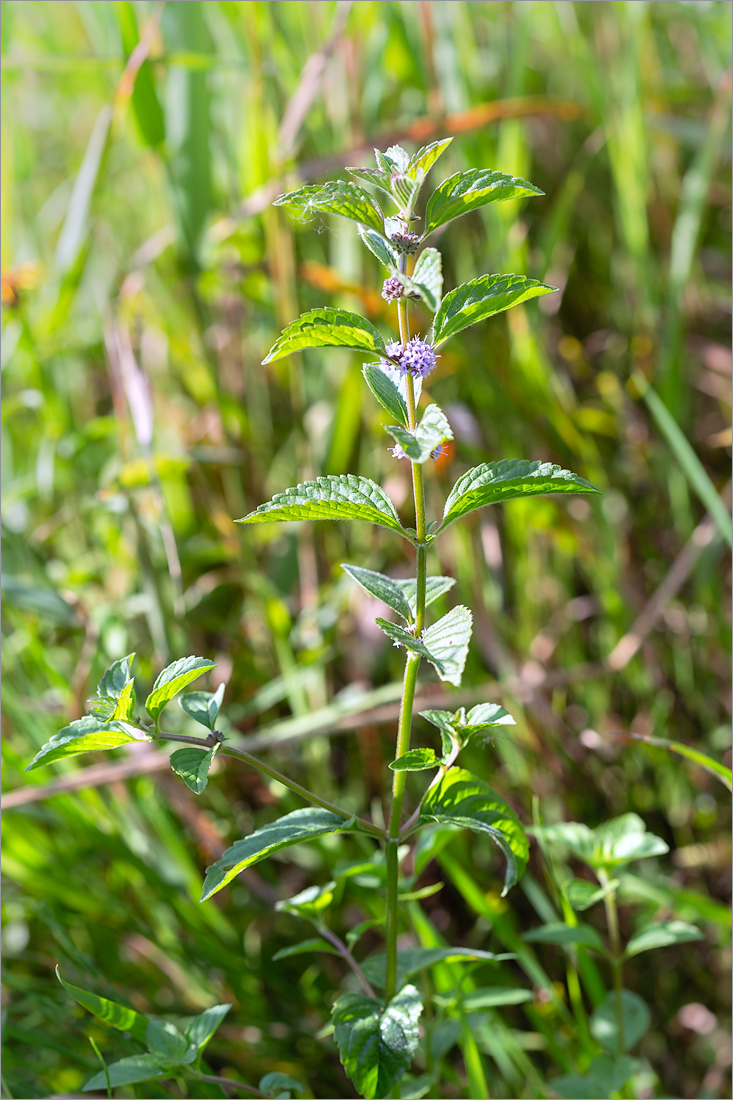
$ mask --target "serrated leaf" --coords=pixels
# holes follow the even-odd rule
[[[146,1032],[146,1040],[149,1050],[160,1062],[176,1066],[189,1064],[194,1061],[197,1055],[197,1046],[192,1043],[171,1023],[156,1019],[148,1021]]]
[[[686,922],[677,920],[652,923],[635,932],[627,944],[625,954],[628,958],[647,951],[665,947],[680,943],[702,940],[704,934],[696,927]]]
[[[315,807],[306,807],[292,812],[279,819],[264,826],[243,839],[237,841],[213,864],[207,868],[201,901],[206,900],[225,886],[244,869],[286,847],[333,833],[352,831],[355,818],[346,819],[329,811]]]
[[[414,179],[403,172],[397,172],[392,174],[391,183],[391,188],[392,194],[400,210],[404,212],[406,217],[409,217],[409,213],[413,208],[416,199],[420,189],[420,184]]]
[[[454,712],[438,710],[426,710],[419,714],[461,745],[465,745],[473,736],[483,734],[497,726],[514,725],[516,721],[499,704],[487,703],[472,707],[468,712],[462,707]]]
[[[440,760],[433,749],[427,748],[415,748],[409,750],[388,765],[394,771],[419,771],[437,768],[440,764]]]
[[[593,1013],[590,1020],[590,1032],[603,1048],[611,1054],[622,1054],[632,1048],[643,1036],[649,1028],[651,1021],[650,1012],[645,1002],[637,994],[624,988],[621,992],[623,1028],[623,1047],[620,1051],[616,1009],[616,991],[610,991],[602,1003]]]
[[[157,1057],[152,1054],[138,1054],[123,1058],[116,1062],[108,1065],[106,1070],[96,1074],[81,1087],[83,1092],[107,1088],[107,1079],[113,1088],[171,1075],[169,1069],[162,1067]]]
[[[383,489],[370,479],[354,475],[334,475],[303,483],[274,496],[272,500],[259,506],[254,512],[236,522],[245,524],[252,523],[281,522],[312,520],[363,520],[394,530],[408,538],[400,523],[394,504]]]
[[[314,951],[335,954],[339,954],[339,951],[325,940],[319,937],[313,937],[301,941],[294,945],[282,949],[276,952],[272,957],[272,961],[276,961],[302,954],[307,954]]]
[[[455,583],[455,578],[441,576],[435,576],[426,578],[425,608],[430,605],[453,587]],[[412,618],[416,618],[417,604],[417,583],[415,579],[403,579],[396,582],[402,589],[410,607]]]
[[[231,1008],[232,1004],[217,1004],[201,1013],[190,1022],[185,1032],[187,1040],[196,1045],[199,1051],[203,1050],[212,1037]]]
[[[215,693],[196,691],[187,693],[179,698],[179,704],[186,714],[198,723],[214,732],[217,718],[221,707],[225,686],[222,682]]]
[[[362,1096],[370,1100],[386,1096],[401,1079],[408,1068],[418,1045],[418,1020],[422,1010],[420,995],[415,987],[407,984],[385,1007],[381,1002],[362,994],[348,993],[339,998],[332,1008],[335,1038],[344,1070]]]
[[[293,192],[281,195],[274,201],[273,205],[290,207],[303,212],[305,216],[313,217],[316,212],[338,215],[354,220],[380,232],[384,230],[384,217],[379,206],[369,192],[365,191],[355,183],[346,181],[331,181],[321,185],[307,185]]]
[[[197,795],[201,794],[208,784],[208,773],[215,754],[219,747],[218,743],[207,751],[193,747],[187,747],[177,750],[171,754],[169,760],[172,770],[181,777],[189,788]]]
[[[566,946],[577,945],[588,947],[600,952],[605,952],[603,941],[597,930],[593,926],[580,924],[573,926],[560,922],[550,922],[525,934],[523,938],[526,942],[543,943]]]
[[[373,168],[357,166],[346,166],[346,170],[358,179],[380,189],[390,198],[392,197],[390,186],[391,173],[383,171],[379,168]]]
[[[460,605],[454,608],[434,624],[422,632],[421,638],[416,638],[412,633],[396,624],[390,623],[380,618],[376,619],[377,624],[392,640],[421,655],[431,662],[438,673],[440,679],[459,687],[466,658],[471,635],[472,621],[471,612],[464,606]]]
[[[353,312],[333,307],[319,307],[306,312],[286,327],[263,361],[263,365],[297,352],[318,347],[339,347],[368,352],[377,355],[385,354],[384,342],[380,333],[368,320]]]
[[[152,740],[147,734],[128,724],[113,720],[105,722],[92,716],[76,720],[53,735],[49,740],[37,753],[25,770],[29,771],[72,756],[88,752],[112,749],[129,742]]]
[[[448,339],[472,325],[487,319],[520,303],[553,292],[556,288],[526,277],[512,274],[485,274],[456,288],[444,296],[435,317],[431,342],[437,347]]]
[[[406,172],[410,163],[410,156],[405,149],[398,144],[395,144],[387,149],[383,155],[399,172]]]
[[[498,956],[493,953],[477,949],[454,947],[439,948],[407,948],[397,952],[397,985],[401,985],[407,979],[441,962],[475,963],[496,962],[507,958],[506,954]],[[368,957],[361,964],[364,974],[373,985],[379,988],[384,988],[386,973],[386,955],[382,952]]]
[[[428,460],[438,444],[448,439],[453,439],[452,430],[442,410],[436,404],[431,404],[426,409],[414,433],[399,425],[392,425],[386,426],[386,430],[401,446],[406,456],[412,461],[422,463]]]
[[[441,254],[435,248],[426,248],[420,253],[409,281],[410,285],[415,288],[430,311],[434,313],[440,307],[443,283]]]
[[[316,918],[328,908],[333,901],[336,881],[330,881],[322,886],[316,885],[308,887],[293,897],[278,901],[275,906],[276,910],[289,912],[310,919]]]
[[[409,603],[399,582],[380,573],[360,567],[342,563],[341,568],[358,584],[368,593],[389,606],[407,621],[411,622],[414,616]]]
[[[406,428],[408,424],[408,411],[406,402],[397,385],[390,376],[391,371],[385,370],[380,364],[367,364],[361,369],[367,385],[382,407],[399,421]]]
[[[485,169],[473,169],[457,173],[439,185],[428,202],[425,215],[425,236],[455,218],[493,202],[545,194],[539,188],[524,179]]]
[[[421,148],[411,157],[406,169],[407,174],[411,176],[421,183],[432,166],[452,142],[453,136],[445,139],[440,139]]]
[[[647,832],[644,821],[636,814],[626,814],[602,824],[593,830],[581,822],[563,822],[552,825],[532,827],[532,833],[578,857],[594,869],[608,872],[634,860],[667,853],[670,849],[663,839]]]
[[[58,979],[68,994],[78,1003],[93,1015],[121,1031],[128,1033],[140,1042],[145,1043],[148,1021],[146,1017],[132,1009],[71,984],[62,978],[57,965],[55,972]]]
[[[97,697],[101,699],[106,698],[117,700],[120,694],[132,678],[131,667],[135,654],[134,652],[114,662],[104,673],[97,687]]]
[[[304,1092],[304,1086],[288,1075],[277,1071],[273,1071],[264,1075],[260,1080],[258,1086],[259,1090],[272,1096],[277,1096],[281,1093],[289,1091],[294,1091],[300,1093]]]
[[[104,673],[98,685],[95,699],[90,701],[89,709],[93,716],[104,721],[116,720],[129,721],[134,720],[135,693],[131,665],[136,654],[132,653],[112,664]]]
[[[154,683],[152,691],[146,700],[145,705],[147,711],[156,722],[166,704],[190,683],[215,667],[215,663],[205,658],[190,656],[175,661],[162,670]]]
[[[580,493],[599,493],[597,489],[582,478],[556,465],[547,462],[511,459],[485,463],[471,469],[458,480],[450,492],[445,504],[443,519],[434,537],[456,520],[479,508],[513,499],[537,495]]]
[[[392,270],[398,266],[399,259],[398,255],[382,233],[365,226],[360,226],[358,232],[362,241],[367,248],[387,269]]]
[[[526,867],[529,856],[529,846],[527,837],[517,815],[505,801],[483,781],[463,769],[451,768],[437,785],[428,790],[420,807],[420,824],[432,822],[460,827],[487,833],[503,852],[507,861],[504,886],[502,896],[516,883]]]

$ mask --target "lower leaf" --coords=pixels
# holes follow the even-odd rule
[[[87,752],[111,749],[132,741],[147,741],[152,740],[144,732],[120,721],[102,721],[92,716],[87,716],[75,721],[52,736],[49,740],[37,753],[25,771],[30,771],[56,761]]]
[[[336,1041],[344,1070],[360,1093],[369,1100],[385,1097],[403,1077],[409,1066],[418,1045],[418,1020],[422,1010],[420,995],[414,986],[406,985],[386,1006],[375,999],[361,994],[347,993],[336,1002],[332,1010]]]

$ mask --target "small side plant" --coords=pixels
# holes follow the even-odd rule
[[[398,146],[376,153],[376,167],[348,169],[357,181],[305,186],[275,200],[302,217],[337,214],[357,223],[360,240],[386,270],[381,296],[395,307],[398,334],[388,339],[364,317],[339,307],[313,308],[287,326],[263,362],[267,363],[306,349],[341,347],[363,353],[365,383],[388,417],[394,459],[411,464],[415,526],[406,526],[383,487],[357,474],[321,477],[285,490],[238,522],[248,525],[308,520],[357,521],[375,524],[405,540],[415,558],[415,578],[401,581],[351,563],[342,566],[352,580],[391,609],[399,621],[377,618],[377,625],[405,657],[402,697],[391,776],[391,804],[385,828],[327,800],[228,742],[216,726],[224,692],[181,691],[215,666],[212,661],[190,655],[162,670],[145,702],[146,719],[137,716],[131,654],[105,671],[87,716],[59,731],[28,765],[33,769],[80,753],[117,747],[131,741],[182,742],[170,758],[171,767],[197,795],[205,789],[214,755],[221,753],[237,758],[295,793],[306,805],[236,841],[205,873],[202,902],[212,897],[248,867],[282,849],[332,834],[357,834],[375,846],[365,865],[383,886],[383,914],[356,926],[343,942],[331,929],[326,916],[343,881],[311,887],[277,906],[313,925],[319,939],[298,945],[298,950],[327,950],[341,954],[351,973],[349,989],[332,1004],[333,1034],[344,1070],[361,1097],[442,1096],[445,1055],[456,1040],[462,1047],[471,1096],[489,1096],[468,1018],[469,1000],[427,994],[430,1013],[413,979],[448,960],[476,967],[501,961],[491,952],[437,945],[398,950],[398,934],[418,920],[414,904],[427,894],[415,887],[421,869],[452,829],[467,829],[492,840],[504,857],[503,896],[517,883],[529,860],[529,839],[516,813],[485,779],[460,767],[459,758],[469,741],[489,740],[515,723],[499,704],[420,712],[435,733],[433,748],[410,747],[418,672],[425,661],[446,684],[460,685],[472,631],[471,609],[458,605],[431,623],[428,608],[453,587],[452,577],[428,575],[429,550],[450,526],[486,505],[539,495],[598,492],[586,479],[549,462],[510,459],[482,463],[459,476],[438,519],[426,515],[425,470],[454,436],[444,411],[432,401],[419,408],[424,383],[438,366],[440,348],[453,336],[518,304],[552,292],[554,288],[521,275],[484,274],[443,294],[441,254],[427,239],[457,218],[490,203],[542,195],[532,183],[493,170],[473,169],[453,174],[433,191],[420,218],[416,213],[427,173],[451,142],[445,138],[410,154]],[[561,1096],[606,1096],[624,1091],[640,1064],[626,1054],[649,1024],[649,1013],[640,998],[622,988],[623,961],[644,950],[699,937],[697,929],[674,920],[642,928],[622,946],[616,904],[619,870],[635,860],[667,851],[665,843],[645,832],[642,820],[630,813],[595,830],[575,823],[534,828],[563,919],[528,933],[526,941],[559,945],[569,953],[568,990],[577,1026],[589,1033],[576,962],[577,951],[592,951],[609,963],[614,987],[589,1020],[593,1058],[546,1085]],[[164,1077],[217,1081],[201,1062],[203,1049],[229,1006],[215,1006],[183,1028],[145,1017],[61,980],[67,992],[88,1010],[145,1044],[148,1050],[104,1067],[84,1088],[108,1088]],[[187,717],[207,730],[204,737],[168,732],[162,726],[165,708],[177,696]],[[226,1081],[252,1095],[288,1096],[303,1085],[281,1074],[270,1074],[255,1086]],[[383,930],[384,952],[358,961],[356,948],[367,927]],[[576,915],[601,901],[606,909],[609,942]],[[416,806],[404,806],[407,772],[425,772],[425,789]],[[473,1009],[533,999],[532,990],[507,989],[510,999],[474,997]],[[412,334],[409,307],[418,301],[433,318],[428,332]],[[562,859],[582,860],[597,874],[597,884],[572,877]],[[413,875],[403,876],[401,867],[409,850],[417,853]],[[417,1055],[424,1071],[418,1078],[408,1072]],[[446,1023],[454,1027],[446,1047]]]

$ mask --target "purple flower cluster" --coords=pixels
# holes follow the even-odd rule
[[[419,235],[408,231],[397,231],[391,235],[390,239],[392,244],[402,252],[411,255],[416,251],[420,243],[420,239]]]
[[[404,374],[409,373],[416,377],[427,377],[435,367],[437,358],[431,345],[415,336],[404,347],[396,341],[390,341],[386,346],[386,354],[395,366]]]
[[[397,276],[391,276],[384,281],[381,293],[382,298],[389,302],[397,300],[403,296],[404,288],[402,281]]]

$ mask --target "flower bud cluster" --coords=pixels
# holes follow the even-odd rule
[[[406,231],[397,231],[391,235],[390,239],[392,244],[401,252],[411,255],[415,253],[420,243],[420,235]]]
[[[404,292],[404,287],[402,281],[396,276],[391,276],[384,281],[381,293],[382,298],[389,302],[397,300],[401,298]]]

